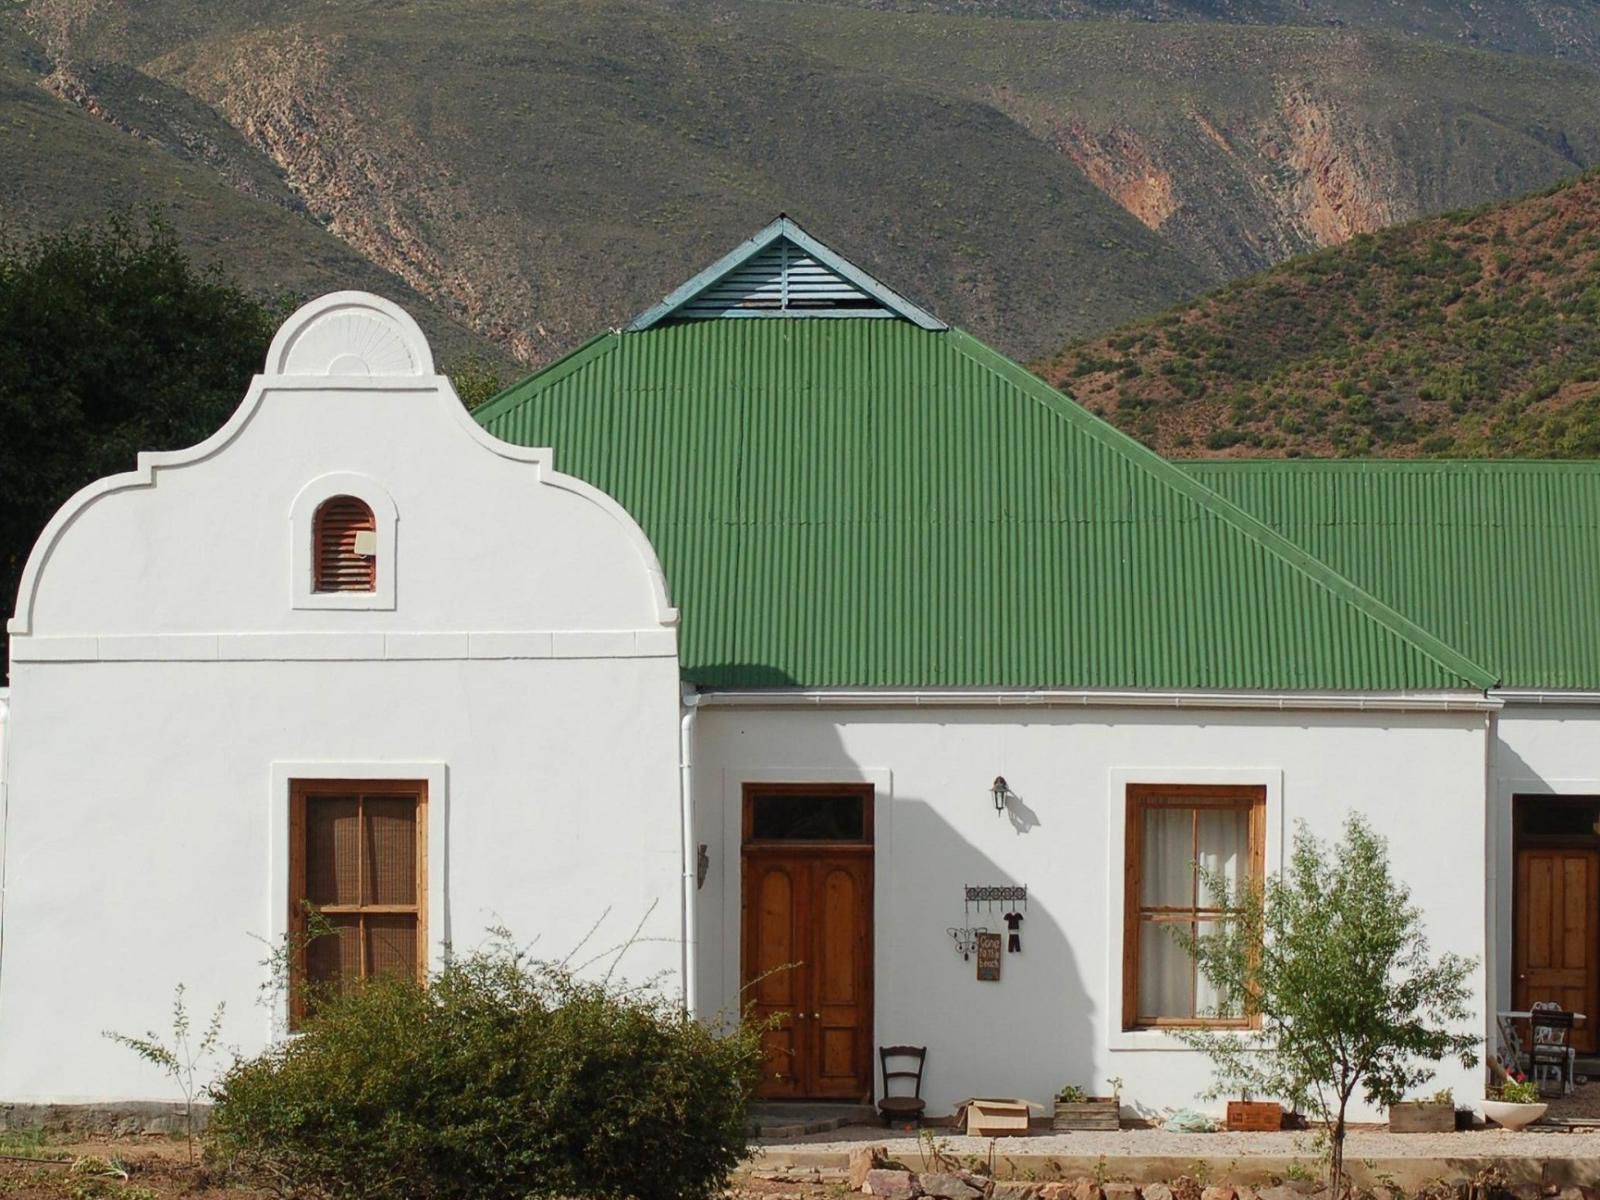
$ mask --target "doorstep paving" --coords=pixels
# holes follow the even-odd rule
[[[1319,1156],[1312,1132],[1186,1134],[1156,1129],[1038,1134],[992,1139],[956,1135],[932,1129],[942,1151],[959,1159],[975,1158],[989,1164],[999,1178],[1067,1178],[1089,1174],[1139,1183],[1170,1180],[1182,1175],[1253,1184],[1271,1181],[1318,1168]],[[1493,1167],[1513,1183],[1600,1185],[1600,1129],[1517,1131],[1489,1129],[1463,1133],[1396,1134],[1383,1130],[1353,1130],[1347,1138],[1346,1159],[1358,1181],[1376,1185],[1388,1179],[1408,1188],[1440,1179],[1472,1178]],[[754,1171],[835,1171],[847,1167],[849,1151],[863,1144],[885,1145],[890,1156],[916,1171],[936,1169],[926,1158],[927,1149],[912,1132],[880,1127],[854,1126],[827,1133],[759,1140],[745,1167]]]

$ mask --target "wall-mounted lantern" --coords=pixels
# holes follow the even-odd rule
[[[991,792],[996,813],[1001,815],[1005,810],[1007,797],[1009,793],[1009,786],[1003,776],[997,776],[991,786]]]

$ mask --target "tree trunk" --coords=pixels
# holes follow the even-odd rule
[[[1330,1200],[1342,1200],[1343,1192],[1343,1173],[1344,1145],[1346,1130],[1345,1110],[1347,1099],[1341,1099],[1340,1107],[1333,1129],[1330,1154]]]

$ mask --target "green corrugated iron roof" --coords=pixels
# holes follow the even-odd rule
[[[659,552],[682,620],[680,655],[685,679],[704,687],[988,687],[1407,690],[1486,688],[1494,676],[1182,472],[962,332],[924,329],[905,320],[668,321],[640,331],[605,334],[502,394],[476,414],[490,432],[515,443],[553,447],[557,467],[609,492],[637,518]]]
[[[1507,688],[1600,689],[1600,462],[1230,460],[1181,463],[1185,472],[1220,492],[1367,590],[1495,672]]]

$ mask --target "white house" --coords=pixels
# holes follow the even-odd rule
[[[405,314],[370,296],[327,296],[289,319],[237,414],[209,441],[88,488],[57,514],[31,557],[13,618],[0,966],[0,1100],[150,1099],[161,1082],[99,1032],[158,1024],[179,980],[197,1005],[227,998],[234,1037],[250,1050],[274,1035],[274,1014],[254,1009],[262,948],[308,900],[349,931],[306,968],[325,977],[412,968],[501,924],[552,954],[620,947],[627,976],[660,978],[698,1014],[779,1013],[764,1090],[772,1098],[861,1100],[880,1093],[876,1046],[927,1045],[925,1094],[935,1114],[972,1093],[1031,1097],[1120,1077],[1125,1102],[1149,1109],[1193,1103],[1210,1070],[1171,1030],[1206,1015],[1211,999],[1162,925],[1205,922],[1191,864],[1275,872],[1297,821],[1332,836],[1354,808],[1382,832],[1439,949],[1475,956],[1474,1027],[1492,1038],[1495,1010],[1545,997],[1600,1012],[1600,749],[1593,735],[1600,648],[1587,603],[1600,521],[1600,471],[1590,464],[1172,464],[780,220],[644,313],[466,415]],[[1480,1097],[1482,1073],[1445,1064],[1438,1085]]]

